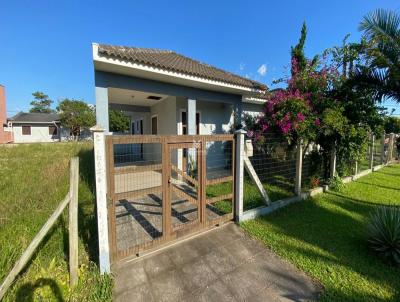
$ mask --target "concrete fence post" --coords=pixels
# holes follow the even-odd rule
[[[381,164],[383,165],[385,162],[385,131],[383,131],[381,139]]]
[[[110,273],[110,256],[109,247],[108,228],[107,205],[107,184],[105,143],[105,136],[104,129],[100,126],[96,125],[90,129],[93,133],[94,149],[95,171],[96,193],[97,218],[98,228],[99,259],[100,270],[101,274]]]
[[[391,133],[389,138],[389,142],[387,158],[387,163],[390,163],[392,161],[393,157],[394,141],[394,133]]]
[[[302,192],[301,188],[302,174],[302,169],[303,149],[303,144],[302,140],[300,140],[297,145],[296,160],[296,169],[295,188],[295,193],[297,196],[301,196],[301,192]]]
[[[243,199],[244,185],[244,163],[245,149],[244,147],[246,130],[240,129],[235,132],[236,137],[235,158],[235,219],[238,223],[242,220],[243,214]]]
[[[375,135],[373,134],[371,134],[370,139],[370,146],[369,163],[369,167],[371,170],[372,172],[374,165],[374,149],[375,139]]]
[[[332,151],[331,150],[330,167],[330,178],[333,178],[336,174],[336,150],[334,147]]]

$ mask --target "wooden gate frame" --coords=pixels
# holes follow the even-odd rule
[[[225,134],[221,135],[105,135],[106,161],[108,222],[110,253],[110,257],[111,263],[118,261],[131,255],[137,255],[141,252],[165,243],[170,243],[180,238],[196,232],[205,231],[215,226],[233,219],[235,208],[234,199],[235,185],[235,138],[233,134]],[[120,193],[115,193],[115,174],[154,170],[161,168],[162,172],[162,236],[147,242],[134,246],[122,251],[117,251],[116,222],[115,208],[117,200],[134,196],[139,194],[134,192]],[[170,185],[168,182],[171,172],[170,157],[170,149],[187,148],[194,145],[196,143],[200,144],[198,155],[198,167],[201,166],[201,172],[198,181],[198,199],[200,202],[198,209],[200,213],[200,220],[198,224],[188,225],[183,225],[180,230],[172,232],[171,219],[171,208]],[[114,166],[114,144],[148,144],[152,143],[161,145],[162,162],[161,165],[148,165],[151,167],[128,167],[122,171],[117,172]],[[206,176],[206,146],[207,142],[217,142],[220,141],[232,141],[232,171],[231,176],[208,180]],[[231,199],[232,205],[232,211],[213,220],[207,221],[206,212],[206,208],[207,204],[227,199]],[[206,194],[206,186],[232,181],[232,193],[207,199]],[[153,188],[147,190],[154,192]]]

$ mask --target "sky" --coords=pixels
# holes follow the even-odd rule
[[[306,22],[308,29],[306,45],[306,55],[311,57],[332,46],[339,45],[346,34],[351,34],[350,41],[358,41],[361,35],[357,26],[364,15],[377,8],[393,9],[400,13],[400,2],[396,0],[299,1],[295,0],[271,1],[210,1],[206,0],[198,1],[140,1],[40,1],[0,0],[0,83],[6,87],[8,116],[29,110],[33,92],[42,91],[50,96],[55,106],[63,98],[81,99],[94,104],[94,74],[91,47],[92,42],[129,46],[169,49],[198,60],[264,83],[273,89],[272,80],[285,76],[290,58],[290,47],[298,42],[302,22]],[[400,106],[389,102],[396,110],[395,114],[400,114]]]

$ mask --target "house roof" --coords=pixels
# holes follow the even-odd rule
[[[20,112],[11,118],[9,120],[13,122],[24,123],[49,123],[58,122],[59,120],[59,115],[54,113],[28,113]]]
[[[164,50],[148,48],[143,48],[98,44],[98,50],[99,54],[109,57],[157,68],[169,71],[176,72],[192,76],[196,76],[202,78],[245,87],[258,90],[267,90],[267,86],[259,82],[246,78],[237,75],[198,61],[182,55],[170,50]]]

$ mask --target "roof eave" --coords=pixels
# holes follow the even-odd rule
[[[262,89],[243,86],[220,81],[213,80],[181,73],[158,68],[146,65],[139,64],[132,62],[125,61],[121,59],[113,58],[99,55],[98,46],[97,42],[92,44],[93,52],[93,58],[95,70],[118,73],[162,81],[175,84],[207,89],[244,95],[244,94],[265,92],[267,89]]]

